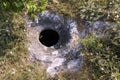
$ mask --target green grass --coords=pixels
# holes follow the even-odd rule
[[[32,6],[31,2],[32,0],[27,2],[23,1],[19,1],[13,0],[11,2],[7,0],[3,0],[5,1],[0,2],[1,5],[0,6],[1,11],[0,12],[0,80],[40,80],[38,79],[45,80],[46,77],[45,77],[42,79],[40,79],[44,76],[47,76],[44,71],[40,68],[40,64],[36,62],[33,62],[29,60],[29,56],[26,45],[25,43],[27,42],[26,37],[26,30],[24,24],[24,19],[25,13],[31,14],[30,15],[31,17],[35,17],[33,16],[37,14],[33,12],[42,11],[45,7],[46,0],[40,1],[41,4],[35,5],[34,3]],[[36,7],[40,8],[38,9],[33,9]],[[15,4],[17,5],[14,5]],[[34,5],[34,8],[33,7]]]
[[[90,75],[92,76],[94,80],[98,79],[101,80],[107,80],[105,79],[110,80],[110,79],[115,80],[119,80],[120,78],[120,53],[119,55],[120,49],[120,45],[118,36],[120,36],[119,31],[119,29],[115,30],[113,30],[113,29],[107,32],[109,33],[104,36],[100,38],[96,37],[92,35],[90,35],[80,41],[81,42],[83,43],[84,47],[82,50],[84,53],[85,60],[86,62],[86,66],[89,66],[90,70],[90,72],[88,71],[89,73],[93,73]],[[118,26],[117,28],[119,28]]]

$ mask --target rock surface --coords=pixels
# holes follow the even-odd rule
[[[82,48],[80,42],[79,44],[79,39],[84,37],[91,32],[95,33],[96,36],[100,36],[106,30],[112,27],[113,26],[111,26],[105,22],[101,21],[92,22],[83,24],[84,25],[84,29],[80,32],[77,28],[78,26],[76,22],[71,19],[66,19],[58,14],[54,12],[46,10],[44,13],[40,13],[37,19],[36,20],[35,25],[32,24],[35,22],[29,21],[27,23],[27,29],[28,31],[27,36],[29,41],[28,46],[28,50],[30,51],[30,55],[36,60],[43,63],[43,65],[46,65],[46,72],[52,75],[57,74],[61,72],[70,71],[78,71],[82,65],[83,61],[83,59],[81,55],[80,48]],[[39,39],[39,35],[41,31],[45,30],[46,29],[50,29],[54,30],[59,33],[60,38],[57,44],[50,47],[47,47],[40,43]]]

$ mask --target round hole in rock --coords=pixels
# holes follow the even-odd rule
[[[56,31],[51,29],[46,29],[48,30],[44,30],[40,33],[39,37],[39,41],[44,45],[48,47],[55,45],[58,41],[59,39],[59,35]]]

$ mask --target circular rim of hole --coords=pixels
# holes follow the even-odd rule
[[[52,29],[45,29],[41,31],[39,35],[39,40],[41,43],[43,45],[47,47],[50,47],[56,45],[58,43],[59,39],[60,36],[59,36],[58,32]]]

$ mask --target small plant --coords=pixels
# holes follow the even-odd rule
[[[92,35],[89,35],[85,38],[81,40],[81,43],[83,43],[84,47],[82,50],[85,58],[85,62],[86,66],[91,65],[89,68],[93,70],[89,71],[92,72],[93,79],[105,80],[108,79],[108,80],[110,79],[115,80],[113,79],[119,80],[120,76],[120,68],[119,64],[120,66],[119,60],[120,62],[120,53],[119,55],[120,49],[120,45],[119,40],[120,40],[118,36],[120,36],[119,31],[120,30],[113,30],[113,29],[109,31],[108,32],[105,36],[100,38]]]

